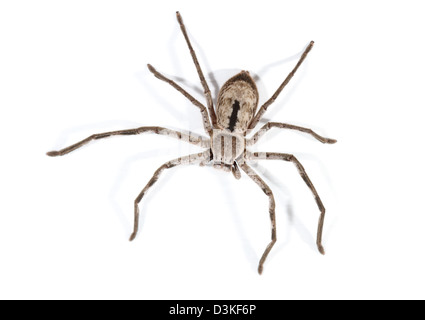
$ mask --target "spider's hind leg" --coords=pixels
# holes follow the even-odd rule
[[[245,163],[240,164],[242,169],[263,191],[269,198],[269,211],[271,223],[271,241],[266,248],[259,262],[258,272],[261,276],[263,270],[263,266],[265,261],[267,257],[277,240],[276,231],[275,203],[274,197],[272,192],[269,186],[262,180],[260,176],[257,175],[253,169]]]
[[[320,211],[317,233],[317,237],[316,241],[317,247],[320,253],[324,255],[325,251],[322,242],[322,237],[325,215],[325,208],[319,195],[301,163],[299,161],[294,155],[290,154],[269,152],[262,153],[248,153],[248,160],[281,160],[293,163],[297,169],[301,177],[313,194],[317,205]]]

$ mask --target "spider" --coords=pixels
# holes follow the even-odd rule
[[[322,137],[310,129],[285,123],[273,122],[268,122],[250,138],[246,138],[247,134],[256,127],[269,106],[273,103],[292,78],[314,45],[313,40],[309,43],[295,66],[275,92],[257,111],[259,96],[255,82],[248,71],[242,71],[226,81],[219,91],[215,110],[211,93],[189,38],[180,13],[176,11],[176,16],[198,74],[206,98],[207,108],[174,81],[164,76],[148,63],[148,69],[156,77],[172,86],[198,108],[201,114],[205,131],[209,138],[198,135],[189,134],[157,126],[144,127],[94,134],[80,141],[61,150],[47,152],[48,156],[61,156],[69,153],[92,141],[118,135],[136,135],[148,132],[173,137],[206,149],[202,152],[185,156],[166,162],[156,170],[152,177],[134,201],[134,229],[129,241],[134,241],[138,231],[139,219],[139,204],[147,192],[156,182],[163,171],[180,165],[187,164],[211,165],[217,169],[232,173],[237,180],[241,178],[240,168],[257,184],[269,199],[269,212],[271,223],[271,241],[267,246],[259,262],[258,273],[262,274],[264,264],[277,239],[276,234],[275,201],[272,191],[266,183],[247,163],[251,160],[282,160],[294,164],[302,178],[313,194],[320,212],[316,242],[318,250],[321,254],[325,253],[322,243],[322,235],[325,213],[325,208],[314,186],[302,165],[294,155],[285,153],[265,152],[249,152],[246,147],[254,145],[269,129],[276,128],[295,130],[309,134],[322,143],[334,144],[337,140]]]

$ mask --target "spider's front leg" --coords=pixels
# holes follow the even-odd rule
[[[197,107],[198,107],[201,113],[203,121],[204,128],[206,133],[211,136],[212,132],[212,128],[206,107],[191,95],[174,81],[166,77],[156,70],[152,65],[148,64],[148,68],[150,72],[154,74],[154,76],[163,81],[167,83],[173,87],[182,94],[193,104]]]
[[[143,189],[134,202],[134,230],[129,240],[132,241],[134,240],[137,234],[139,225],[139,204],[148,190],[156,183],[160,175],[165,169],[169,169],[180,165],[189,164],[201,164],[209,161],[211,153],[210,149],[203,152],[189,155],[172,160],[165,163],[157,169],[151,179]]]
[[[186,28],[184,24],[180,13],[176,12],[177,19],[187,44],[194,63],[202,85],[204,89],[204,93],[207,101],[207,104],[213,127],[216,126],[217,119],[216,116],[213,104],[212,95],[202,71],[194,50],[192,46],[189,38],[187,34]]]
[[[315,43],[312,40],[304,51],[299,60],[293,69],[288,75],[283,82],[269,100],[268,100],[262,105],[253,119],[252,119],[248,129],[252,129],[256,126],[263,116],[267,109],[277,98],[282,91],[292,78],[298,69],[305,59]]]

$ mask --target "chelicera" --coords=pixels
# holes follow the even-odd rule
[[[320,212],[316,243],[320,253],[325,254],[322,242],[322,235],[325,213],[325,208],[316,190],[302,165],[294,155],[285,153],[265,152],[251,152],[246,148],[253,145],[271,128],[280,128],[300,131],[311,135],[320,142],[332,144],[337,140],[322,137],[310,129],[285,123],[273,122],[268,122],[250,138],[245,137],[249,132],[257,126],[266,110],[275,100],[294,75],[313,47],[313,40],[309,43],[295,66],[275,92],[257,111],[259,96],[255,82],[248,71],[242,71],[228,80],[221,88],[218,94],[217,105],[215,110],[212,96],[186,31],[181,15],[177,12],[177,19],[187,44],[203,88],[207,104],[207,108],[175,82],[161,74],[152,66],[148,65],[149,70],[159,79],[169,84],[181,93],[195,105],[201,112],[204,128],[208,138],[198,135],[190,134],[155,126],[130,129],[94,134],[83,140],[58,151],[51,151],[46,154],[52,156],[61,156],[69,153],[92,141],[118,135],[135,135],[149,132],[172,137],[205,148],[203,152],[180,157],[165,163],[156,170],[152,177],[134,201],[134,229],[129,241],[134,240],[138,232],[139,218],[139,204],[146,193],[155,183],[163,171],[184,164],[212,165],[216,169],[232,172],[236,180],[241,177],[240,169],[248,175],[261,189],[269,199],[269,212],[271,223],[271,241],[266,248],[259,262],[258,269],[260,275],[263,270],[263,265],[276,240],[275,200],[271,189],[257,173],[247,163],[252,160],[282,160],[294,164],[305,183],[313,194]]]

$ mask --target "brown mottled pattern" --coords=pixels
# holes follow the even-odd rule
[[[229,79],[221,88],[218,96],[217,109],[217,125],[222,129],[229,129],[231,116],[233,111],[233,106],[236,100],[239,102],[240,109],[237,115],[237,120],[235,125],[233,131],[239,133],[244,133],[247,129],[255,113],[258,103],[258,91],[254,82],[247,71],[242,71],[242,72]]]

